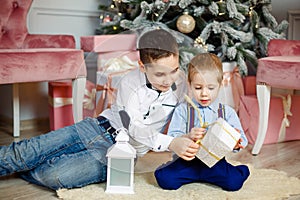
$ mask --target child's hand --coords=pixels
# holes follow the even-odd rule
[[[234,150],[238,150],[242,148],[245,148],[241,145],[242,141],[242,138],[240,138],[234,148]],[[234,129],[240,133],[240,130],[236,128]]]
[[[240,144],[242,143],[242,139],[240,138],[234,148],[234,150],[238,150],[242,148],[245,148]]]
[[[178,137],[173,139],[169,146],[169,149],[183,159],[188,161],[194,159],[196,154],[197,153],[199,149],[199,145],[195,143],[190,139],[186,137]]]
[[[196,127],[192,128],[190,132],[186,135],[195,142],[203,138],[206,132],[206,129],[205,128],[201,128]]]

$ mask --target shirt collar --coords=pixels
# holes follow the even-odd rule
[[[211,105],[205,107],[201,105],[193,98],[192,101],[196,104],[198,108],[203,109],[203,108],[207,108],[217,113],[219,108],[219,102],[220,101],[216,100],[210,104]]]

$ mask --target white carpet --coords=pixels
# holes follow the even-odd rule
[[[69,189],[62,189],[57,191],[57,194],[60,199],[67,200],[98,200],[103,199],[107,200],[112,199],[124,200],[128,199],[133,200],[183,200],[183,199],[190,200],[197,200],[201,199],[210,200],[263,200],[300,199],[300,179],[293,177],[288,177],[285,172],[268,169],[256,169],[249,165],[251,174],[245,183],[242,189],[236,192],[227,192],[217,187],[207,184],[196,183],[185,185],[178,190],[170,191],[161,189],[157,184],[153,175],[153,172],[137,173],[134,180],[135,186],[135,194],[130,195],[110,194],[105,193],[106,183],[90,185],[82,188],[67,190]]]

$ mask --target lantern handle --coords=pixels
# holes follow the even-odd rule
[[[130,120],[130,116],[128,114],[125,110],[120,110],[119,113],[122,123],[124,128],[128,130],[129,128]]]

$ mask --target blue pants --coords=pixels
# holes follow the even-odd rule
[[[14,173],[18,173],[23,179],[32,183],[50,188],[54,190],[61,188],[68,188],[81,187],[93,183],[102,182],[106,180],[106,174],[107,162],[106,153],[108,148],[113,144],[113,140],[103,127],[98,125],[97,119],[91,118],[88,118],[76,124],[32,138],[28,140],[23,140],[19,142],[14,142],[8,146],[0,146],[0,177]]]
[[[175,159],[175,160],[161,166],[155,171],[155,175],[157,182],[160,187],[164,189],[175,190],[181,187],[182,185],[197,182],[209,183],[220,187],[225,190],[230,191],[236,191],[240,189],[243,185],[243,184],[250,174],[248,167],[244,165],[234,166],[229,163],[223,158],[218,162],[211,168],[207,166],[200,160],[196,158],[191,161],[187,161],[180,158]]]

